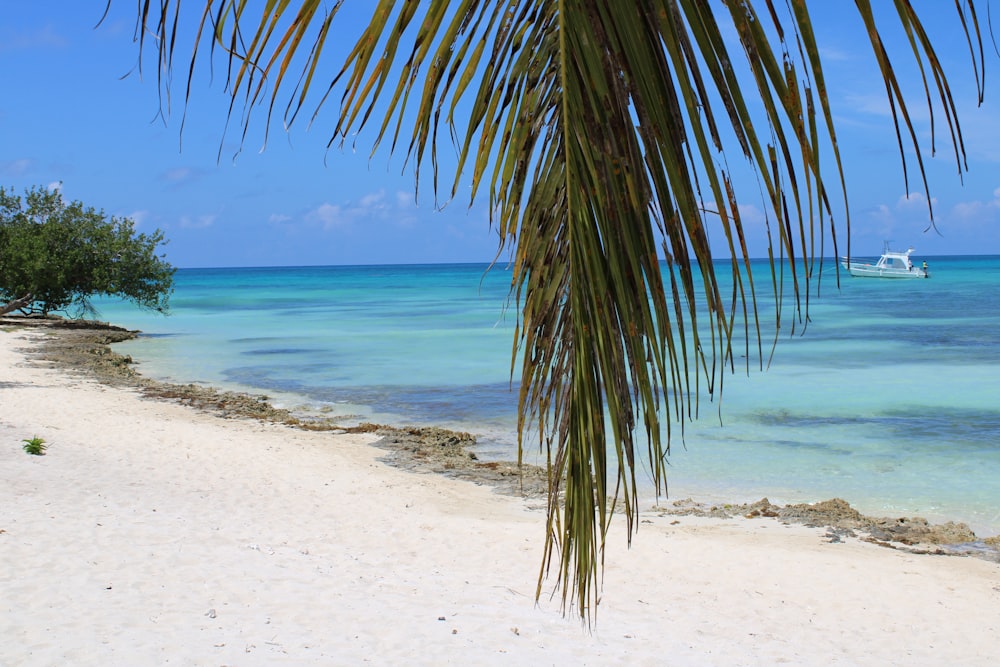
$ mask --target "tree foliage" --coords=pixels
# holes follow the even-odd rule
[[[656,488],[662,488],[672,429],[698,412],[698,395],[719,391],[723,369],[734,369],[734,345],[763,347],[756,292],[767,289],[793,309],[792,326],[808,318],[808,297],[821,272],[823,256],[841,254],[838,239],[849,238],[849,219],[835,222],[830,198],[846,195],[839,150],[814,28],[805,0],[729,0],[383,0],[370,4],[371,21],[359,27],[337,20],[349,2],[231,2],[227,0],[140,0],[136,39],[153,47],[164,100],[169,100],[177,46],[182,43],[188,95],[196,63],[206,58],[225,69],[231,112],[246,134],[258,109],[291,127],[302,115],[321,122],[320,108],[334,107],[328,144],[357,143],[369,128],[373,153],[382,142],[404,153],[418,174],[429,164],[434,191],[483,197],[514,269],[512,289],[521,308],[514,355],[521,354],[520,446],[535,437],[548,454],[550,483],[546,553],[562,587],[563,599],[586,615],[593,607],[603,548],[617,501],[623,503],[631,538],[637,511],[637,449],[645,444]],[[854,1],[890,102],[900,150],[915,148],[921,179],[924,171],[918,137],[896,68],[899,54],[889,54],[879,30],[888,23],[904,31],[932,120],[944,117],[961,173],[965,151],[946,76],[915,10],[907,0]],[[766,210],[771,274],[769,285],[755,285],[727,149],[754,172]],[[982,53],[974,3],[968,0],[954,3],[975,59]],[[732,289],[723,291],[713,261],[718,256],[731,257]],[[710,248],[710,226],[725,247]],[[736,76],[737,58],[746,66],[747,78]],[[788,321],[779,308],[774,318],[779,329]],[[442,159],[449,142],[458,158]]]
[[[59,191],[36,187],[27,190],[22,198],[0,187],[0,300],[25,312],[47,313],[72,309],[82,313],[92,311],[91,298],[98,295],[115,296],[132,302],[143,308],[165,312],[172,289],[174,269],[156,250],[165,239],[159,229],[151,234],[136,233],[132,219],[111,216],[75,201],[66,204]]]

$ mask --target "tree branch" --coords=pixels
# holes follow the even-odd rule
[[[34,300],[33,294],[29,293],[25,295],[6,304],[7,305],[0,306],[0,315],[4,315],[15,310],[21,309],[31,304]]]

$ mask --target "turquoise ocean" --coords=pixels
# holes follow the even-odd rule
[[[794,314],[786,308],[773,357],[764,372],[752,347],[749,374],[739,357],[734,374],[726,374],[721,402],[702,399],[699,418],[673,440],[668,472],[669,498],[739,503],[767,497],[774,503],[811,502],[840,496],[867,514],[966,521],[981,537],[1000,533],[1000,257],[927,257],[932,277],[926,280],[881,280],[836,276],[829,260],[803,334],[801,321],[790,331]],[[111,301],[98,302],[100,319],[142,331],[141,336],[116,348],[134,358],[144,376],[176,382],[194,382],[264,394],[283,407],[335,416],[343,422],[437,425],[476,433],[481,459],[514,459],[517,383],[511,383],[511,350],[517,311],[508,298],[510,271],[478,265],[456,265],[179,269],[169,317],[145,312]],[[769,276],[765,262],[753,269],[758,280]],[[766,363],[773,329],[763,333]],[[765,298],[761,314],[774,312]]]

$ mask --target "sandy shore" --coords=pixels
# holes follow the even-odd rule
[[[21,348],[37,345],[44,331],[0,329],[0,665],[324,665],[387,664],[871,665],[994,664],[1000,628],[1000,564],[969,558],[916,555],[848,538],[832,543],[825,530],[766,519],[647,516],[631,549],[625,549],[624,527],[617,528],[609,552],[596,628],[590,633],[549,599],[533,603],[545,515],[529,501],[502,496],[481,485],[387,467],[371,435],[313,432],[251,420],[224,419],[175,403],[143,399],[135,389],[112,388],[29,361]],[[21,440],[35,435],[50,444],[45,457],[22,452]]]

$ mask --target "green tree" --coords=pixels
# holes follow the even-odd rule
[[[227,68],[226,90],[245,137],[256,111],[289,125],[325,106],[334,106],[329,145],[357,142],[370,125],[372,152],[384,141],[406,154],[418,177],[429,162],[433,189],[453,197],[471,184],[471,198],[485,197],[500,240],[500,254],[509,253],[520,313],[514,352],[522,356],[519,414],[520,448],[535,436],[548,453],[550,484],[544,575],[554,565],[565,603],[587,616],[592,609],[603,549],[615,504],[623,504],[631,540],[636,514],[636,456],[645,432],[653,480],[661,489],[672,430],[697,413],[698,392],[720,390],[722,373],[735,370],[733,345],[764,347],[756,293],[767,289],[792,309],[791,329],[808,319],[808,301],[830,249],[839,255],[838,233],[849,239],[849,219],[834,223],[830,197],[847,198],[834,125],[812,22],[805,0],[728,0],[382,0],[371,4],[372,19],[353,34],[337,15],[352,3],[301,0],[297,2],[236,3],[225,0],[139,2],[139,50],[151,42],[164,101],[169,100],[175,48],[182,43],[188,95],[196,62],[206,59]],[[890,100],[900,150],[912,143],[926,190],[921,153],[905,96],[880,33],[887,23],[905,31],[928,108],[942,108],[961,173],[965,153],[947,80],[921,23],[908,0],[880,3],[878,21],[870,0],[854,0]],[[723,144],[754,171],[767,209],[772,281],[754,284],[736,193]],[[734,287],[724,294],[715,272],[707,227],[721,229]],[[969,0],[955,3],[979,75],[983,51],[974,6]],[[750,78],[738,79],[727,35],[735,35]],[[454,173],[438,151],[448,142],[456,149]],[[332,54],[347,44],[344,61]]]
[[[155,252],[164,239],[159,229],[151,234],[136,233],[132,219],[108,216],[77,201],[66,203],[59,191],[36,187],[25,191],[24,198],[0,187],[0,305],[0,313],[18,309],[24,312],[46,313],[74,308],[80,313],[92,312],[91,298],[97,295],[116,296],[133,302],[141,307],[165,312],[172,289],[174,268]]]

